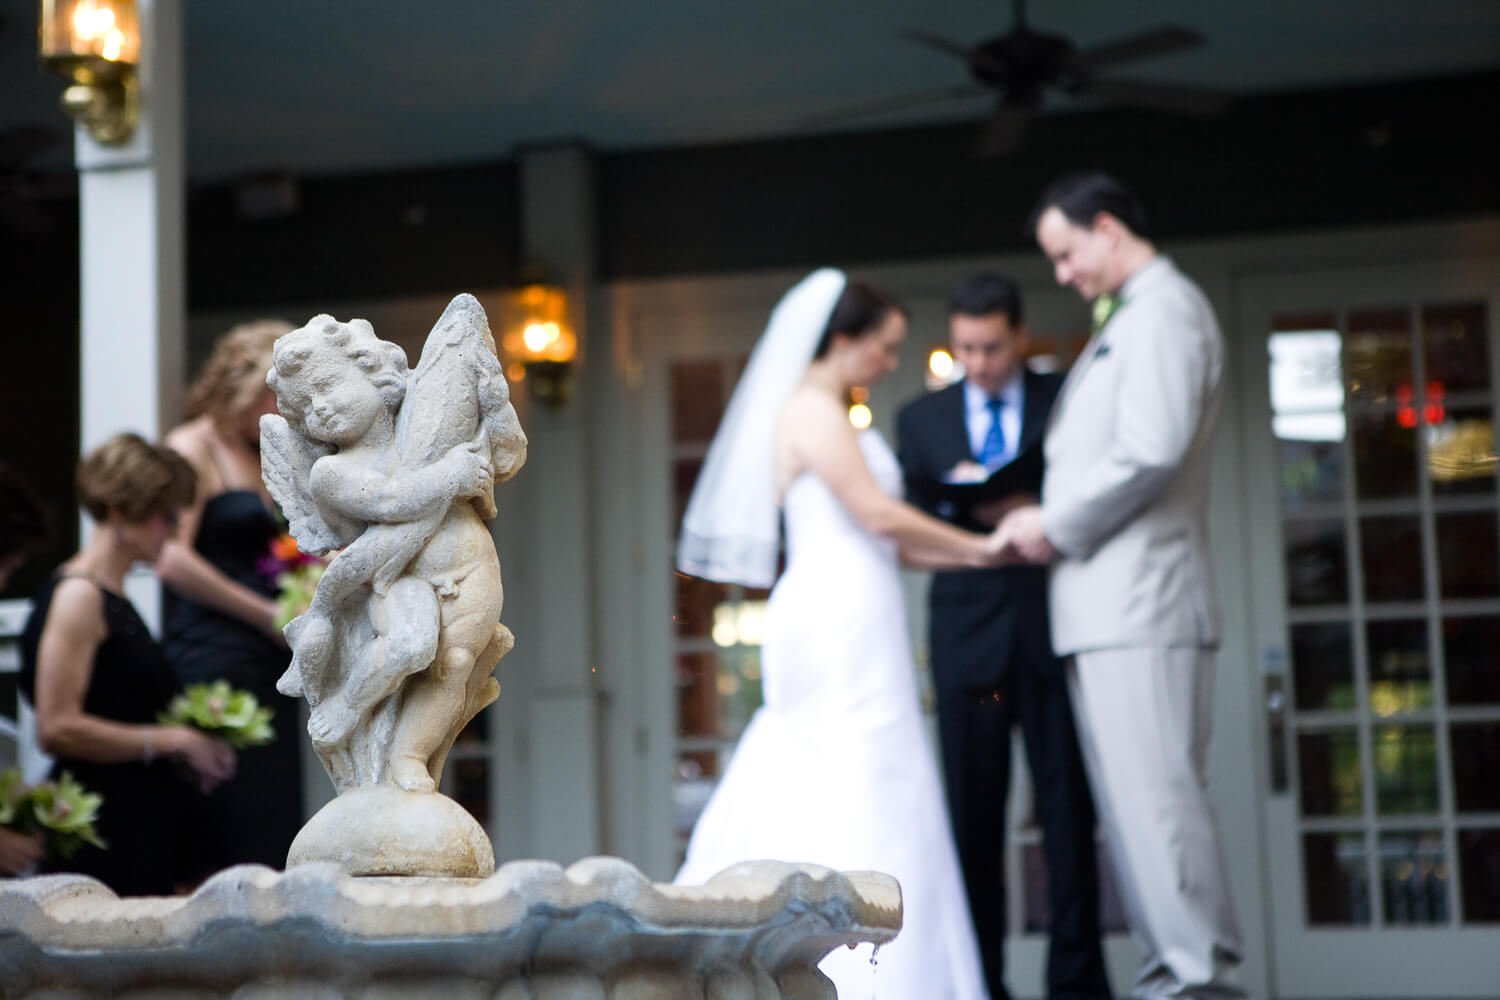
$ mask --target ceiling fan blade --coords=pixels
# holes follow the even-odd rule
[[[977,85],[959,85],[862,102],[826,111],[801,119],[800,123],[803,127],[814,128],[837,124],[854,119],[961,99],[985,96],[991,93],[987,88]]]
[[[1124,63],[1153,57],[1203,44],[1205,40],[1199,33],[1179,26],[1169,26],[1074,53],[1068,61],[1071,68],[1092,72]]]
[[[907,28],[902,30],[902,34],[909,39],[932,47],[965,60],[970,56],[971,47],[927,31],[920,29]]]
[[[1002,101],[998,103],[992,116],[981,128],[976,145],[976,152],[979,156],[989,158],[1002,156],[1015,151],[1020,145],[1025,135],[1032,116],[1032,109],[1026,106]]]
[[[1010,69],[988,52],[978,47],[965,45],[924,30],[907,28],[902,30],[902,34],[909,39],[962,59],[973,71],[988,73],[992,75],[1006,75]]]
[[[1231,100],[1231,96],[1222,92],[1198,88],[1173,86],[1146,82],[1111,78],[1093,80],[1073,93],[1078,97],[1103,100],[1113,104],[1140,107],[1193,116],[1210,116],[1224,112]]]

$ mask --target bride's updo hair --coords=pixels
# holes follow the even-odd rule
[[[815,360],[825,356],[831,348],[835,335],[841,334],[854,339],[862,338],[880,327],[892,312],[907,314],[905,307],[891,297],[862,281],[849,279],[831,313],[814,355]]]

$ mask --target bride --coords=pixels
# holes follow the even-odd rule
[[[771,585],[779,557],[778,505],[786,518],[786,567],[769,598],[762,661],[765,702],[743,734],[733,758],[694,831],[677,883],[699,884],[738,861],[768,858],[813,863],[841,870],[877,870],[896,876],[903,892],[903,930],[872,959],[869,945],[830,954],[820,965],[844,997],[983,998],[986,994],[938,773],[922,724],[898,562],[928,568],[994,565],[1002,558],[998,537],[966,532],[929,517],[899,500],[901,476],[895,457],[876,431],[855,432],[846,413],[851,388],[870,385],[894,370],[908,320],[903,309],[874,289],[829,268],[807,276],[778,303],[731,400],[685,514],[677,564],[687,574],[754,587]]]

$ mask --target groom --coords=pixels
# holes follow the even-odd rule
[[[937,697],[939,736],[949,809],[989,990],[994,1000],[1008,1000],[1002,966],[1006,927],[1004,851],[1013,725],[1021,728],[1033,784],[1036,818],[1043,832],[1051,929],[1046,983],[1052,1000],[1110,997],[1100,949],[1093,811],[1076,737],[1063,668],[1050,649],[1045,568],[1013,567],[935,573],[930,590],[929,647]],[[959,283],[951,294],[949,319],[952,354],[966,371],[963,381],[909,403],[897,416],[898,447],[911,501],[937,517],[972,530],[989,530],[999,513],[982,505],[959,506],[939,484],[981,478],[1039,447],[1061,377],[1031,372],[1024,364],[1027,340],[1019,291],[1011,279],[982,272]],[[1041,464],[1022,462],[1010,471],[1027,470],[1016,488],[1033,498],[1041,493]]]

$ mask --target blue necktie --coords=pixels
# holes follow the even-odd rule
[[[990,471],[997,470],[1005,461],[1005,445],[1000,413],[1003,402],[1001,398],[993,397],[985,401],[991,415],[991,423],[985,438],[979,460]]]

